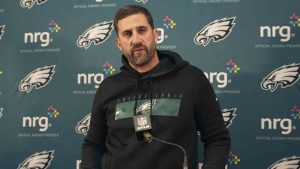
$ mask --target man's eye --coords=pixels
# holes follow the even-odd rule
[[[131,37],[131,33],[129,32],[127,32],[123,34],[125,38],[126,37],[128,38]]]
[[[142,33],[146,32],[146,29],[139,29],[138,32]]]

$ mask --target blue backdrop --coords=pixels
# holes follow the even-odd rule
[[[111,22],[117,9],[126,4],[139,4],[145,6],[152,12],[159,35],[158,49],[166,49],[176,51],[192,64],[202,69],[214,87],[222,108],[224,120],[232,136],[232,145],[228,160],[227,168],[256,169],[282,169],[299,168],[300,162],[300,85],[299,81],[300,65],[299,49],[300,45],[300,1],[296,0],[285,1],[281,0],[166,0],[162,1],[146,0],[76,0],[69,1],[52,0],[1,0],[0,7],[0,169],[19,169],[23,166],[33,167],[37,159],[42,159],[41,169],[79,169],[81,145],[88,129],[92,100],[99,84],[107,77],[118,72],[121,65],[120,58],[121,54],[115,45],[115,35]],[[98,29],[106,29],[100,36],[94,31]],[[198,162],[201,168],[201,155]]]

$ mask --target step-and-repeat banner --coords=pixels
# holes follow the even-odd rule
[[[232,138],[232,145],[228,158],[227,168],[256,169],[295,169],[300,167],[300,84],[299,80],[300,66],[300,0],[166,0],[162,1],[146,0],[76,0],[69,1],[53,0],[1,0],[0,7],[0,169],[27,169],[32,168],[47,169],[79,169],[81,145],[88,130],[93,97],[100,83],[107,77],[119,72],[121,54],[115,45],[115,36],[112,20],[117,9],[126,4],[137,4],[145,6],[152,12],[159,35],[158,49],[176,51],[192,64],[202,69],[213,86],[221,105],[224,119]],[[201,155],[198,162],[201,169]],[[104,28],[106,31],[96,32]]]

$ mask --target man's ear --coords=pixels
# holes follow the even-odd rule
[[[152,30],[154,31],[155,42],[157,43],[158,39],[158,33],[157,29]]]
[[[122,51],[122,47],[121,47],[119,38],[117,36],[116,41],[116,46],[120,49],[118,50]]]

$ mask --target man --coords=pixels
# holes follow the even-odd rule
[[[136,5],[123,6],[118,10],[114,19],[115,30],[117,34],[116,45],[123,52],[121,72],[105,79],[101,84],[94,99],[89,130],[82,147],[82,158],[81,169],[188,169],[197,169],[197,131],[201,132],[201,139],[204,143],[204,156],[202,169],[224,169],[230,145],[230,138],[222,117],[220,107],[210,84],[202,71],[185,61],[176,53],[169,51],[156,51],[156,44],[158,36],[153,24],[152,16],[147,9]]]

